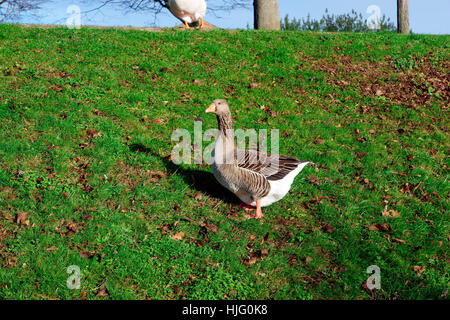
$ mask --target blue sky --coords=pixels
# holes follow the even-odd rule
[[[366,17],[371,15],[365,12],[370,5],[377,5],[381,10],[381,14],[386,14],[396,24],[396,0],[289,0],[279,0],[280,16],[284,17],[287,13],[291,17],[305,17],[309,12],[313,18],[320,18],[327,7],[331,13],[346,13],[355,9]],[[416,33],[437,34],[450,34],[450,0],[409,0],[411,29]],[[153,14],[146,12],[124,14],[116,8],[109,7],[81,19],[83,25],[128,26],[149,26],[172,27],[180,23],[167,11],[162,13],[155,19]],[[76,0],[54,0],[45,5],[39,13],[39,17],[23,17],[21,22],[29,23],[64,24],[69,14],[65,12],[70,5],[78,5],[82,11],[86,11],[93,7],[85,2]],[[220,12],[215,14],[210,11],[206,14],[205,20],[223,28],[245,28],[253,26],[253,15],[252,10],[241,9],[228,12]],[[209,0],[211,4],[215,0]]]

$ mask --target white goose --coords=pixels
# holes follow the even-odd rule
[[[270,155],[262,153],[256,150],[243,150],[237,149],[234,134],[234,128],[233,121],[229,107],[225,100],[219,99],[214,101],[205,112],[216,114],[218,122],[219,132],[212,154],[212,162],[211,167],[215,177],[223,186],[235,194],[243,202],[248,205],[256,208],[256,213],[255,218],[262,219],[262,212],[261,207],[269,206],[273,203],[282,199],[288,192],[295,178],[306,165],[314,163],[307,161],[303,161],[290,157]]]
[[[203,28],[204,24],[203,18],[206,12],[207,5],[205,0],[168,0],[168,7],[172,14],[179,19],[184,23],[186,29],[189,29],[189,24],[199,21],[199,28]]]

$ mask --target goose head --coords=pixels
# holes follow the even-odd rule
[[[228,103],[223,99],[215,99],[211,104],[206,110],[205,112],[208,113],[213,113],[217,115],[218,116],[226,116],[230,114],[230,111]]]

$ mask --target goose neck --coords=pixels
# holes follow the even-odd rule
[[[223,115],[217,115],[218,127],[221,135],[228,140],[230,139],[234,140],[234,129],[233,120],[230,113]]]

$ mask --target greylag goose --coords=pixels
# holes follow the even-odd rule
[[[203,18],[206,12],[207,5],[205,0],[168,0],[168,7],[172,14],[179,19],[184,23],[186,29],[189,29],[189,24],[199,21],[199,28],[203,28],[204,24]]]
[[[219,134],[216,140],[214,148],[212,152],[211,167],[214,175],[219,183],[236,195],[240,200],[248,206],[256,207],[256,214],[254,217],[258,219],[262,218],[262,207],[268,206],[277,201],[281,200],[288,192],[295,178],[305,166],[312,163],[308,161],[303,161],[290,157],[266,154],[256,150],[240,150],[236,146],[233,121],[228,104],[225,100],[217,99],[206,109],[206,112],[215,114],[218,122]]]

